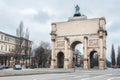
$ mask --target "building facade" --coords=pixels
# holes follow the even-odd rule
[[[20,42],[20,38],[19,38],[15,36],[10,35],[2,32],[0,32],[0,65],[3,65],[11,67],[15,64],[19,64],[18,63],[22,65],[29,66],[30,64],[30,58],[31,52],[32,42],[29,40],[22,38],[21,52],[19,51],[18,50],[19,46],[18,48]]]

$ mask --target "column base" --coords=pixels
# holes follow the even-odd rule
[[[86,69],[90,68],[88,66],[88,59],[86,57],[84,60],[84,67],[82,68]]]
[[[104,70],[105,68],[105,60],[102,58],[100,58],[99,61],[99,69]]]
[[[64,68],[68,69],[69,68],[69,64],[67,63],[69,63],[69,59],[67,58],[65,58],[64,61]]]
[[[51,60],[51,64],[50,68],[53,68],[51,69],[56,68],[57,68],[56,60],[54,59]]]

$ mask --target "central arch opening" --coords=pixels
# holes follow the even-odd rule
[[[97,51],[91,51],[90,56],[90,68],[98,68],[99,64],[98,63],[98,55]]]
[[[57,67],[59,68],[63,68],[64,66],[64,53],[63,52],[59,52],[57,55]]]
[[[71,44],[71,48],[73,52],[73,66],[79,67],[83,67],[83,46],[82,42],[78,41],[76,41]]]

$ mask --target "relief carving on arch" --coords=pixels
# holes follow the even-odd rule
[[[65,45],[65,41],[57,41],[56,43],[56,47],[64,47]]]
[[[89,42],[88,46],[89,44],[89,47],[93,47],[98,46],[98,39],[90,39]]]

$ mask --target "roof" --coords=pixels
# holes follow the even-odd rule
[[[4,32],[0,31],[0,33],[1,33],[14,38],[18,38],[19,40],[19,37],[8,34]],[[26,40],[28,39],[22,38]],[[28,40],[31,42],[33,41]]]

